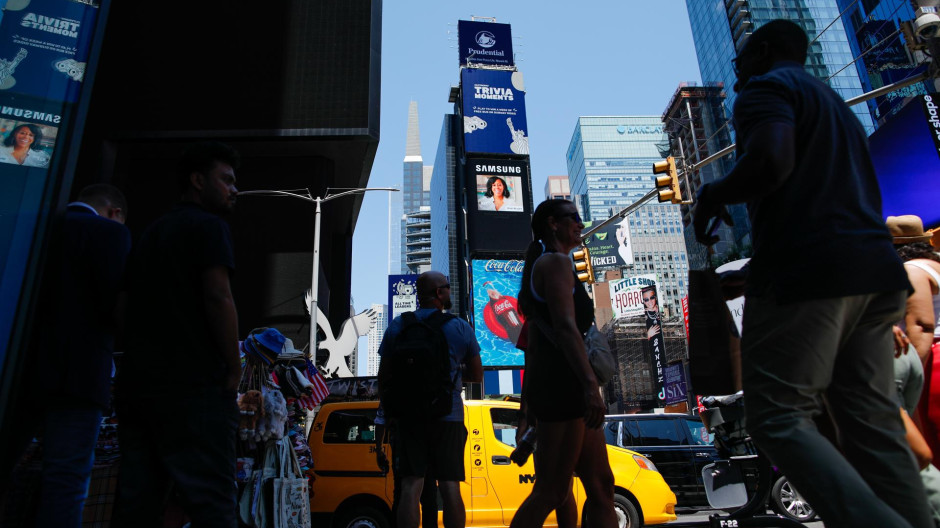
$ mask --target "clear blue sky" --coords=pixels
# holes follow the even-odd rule
[[[531,0],[481,0],[469,1],[412,0],[383,2],[380,139],[368,186],[383,187],[401,184],[409,101],[418,102],[422,154],[426,165],[433,165],[444,114],[452,112],[453,105],[447,101],[450,87],[458,84],[457,21],[475,16],[494,17],[498,23],[511,23],[517,66],[524,76],[534,203],[542,201],[547,175],[567,175],[565,155],[578,116],[608,115],[660,115],[680,82],[701,81],[684,0],[588,0],[580,2],[542,2]],[[365,196],[354,236],[351,291],[357,313],[376,303],[386,303],[388,197],[386,192],[368,192]],[[360,366],[364,364],[365,338],[360,341]]]

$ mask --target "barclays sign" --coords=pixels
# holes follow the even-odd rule
[[[503,66],[514,66],[512,47],[511,28],[508,24],[459,20],[458,25],[459,61],[461,66],[480,65]]]

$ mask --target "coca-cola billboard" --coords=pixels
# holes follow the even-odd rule
[[[472,279],[473,323],[477,340],[481,348],[481,359],[484,366],[524,366],[523,352],[515,347],[522,330],[524,319],[518,310],[517,298],[521,283],[523,260],[480,259],[471,261]]]

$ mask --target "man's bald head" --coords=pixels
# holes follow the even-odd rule
[[[450,301],[450,286],[448,280],[442,273],[434,271],[431,271],[420,274],[416,282],[417,295],[420,308],[427,308],[449,309],[451,304]]]

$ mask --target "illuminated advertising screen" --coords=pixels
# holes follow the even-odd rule
[[[884,217],[914,214],[921,217],[925,225],[931,227],[940,225],[940,180],[940,98],[937,94],[917,96],[869,137],[870,150],[881,192]]]
[[[0,93],[15,93],[41,98],[72,102],[77,100],[84,74],[98,10],[99,1],[39,0],[6,2],[0,22]]]
[[[481,65],[512,66],[514,62],[512,47],[511,26],[507,24],[460,20],[458,20],[458,41],[460,66],[467,66],[475,64]]]
[[[520,72],[493,70],[463,69],[461,76],[465,151],[469,153],[484,153],[528,155],[529,151],[522,76]]]
[[[390,321],[403,313],[416,310],[418,308],[416,288],[417,274],[407,274],[405,275],[388,275],[388,305],[390,314],[388,319]]]
[[[520,260],[472,260],[471,268],[472,276],[472,299],[474,319],[475,336],[481,348],[481,358],[483,366],[524,366],[524,353],[515,346],[520,335],[525,318],[518,312],[517,296],[521,283],[522,271],[524,262]]]
[[[531,240],[530,214],[532,209],[531,184],[528,161],[484,158],[476,159],[467,159],[466,188],[468,199],[468,244],[472,253],[483,252],[497,253],[502,252],[523,253]]]
[[[625,218],[619,221],[615,222],[592,234],[584,241],[590,255],[593,268],[598,270],[613,269],[634,264],[629,226],[629,220]],[[585,230],[590,229],[592,222],[585,222]]]

